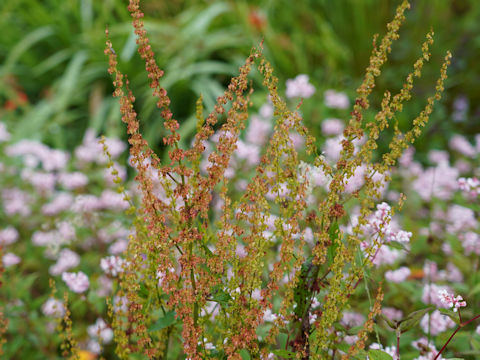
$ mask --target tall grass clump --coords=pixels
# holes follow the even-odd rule
[[[376,316],[380,314],[383,295],[382,283],[367,282],[370,269],[379,256],[388,257],[388,248],[406,248],[412,234],[389,226],[393,212],[401,209],[405,197],[401,196],[394,207],[379,202],[381,191],[403,151],[418,138],[443,90],[451,54],[446,54],[433,94],[405,132],[398,127],[396,115],[411,98],[415,79],[421,76],[423,66],[430,58],[429,49],[433,42],[433,31],[427,34],[419,56],[398,94],[384,93],[380,111],[372,118],[363,115],[370,105],[369,98],[399,32],[409,2],[402,1],[383,38],[374,38],[372,55],[363,80],[358,89],[350,120],[343,132],[342,149],[336,162],[331,162],[317,149],[318,143],[303,124],[299,105],[292,111],[278,93],[278,81],[260,46],[252,50],[237,76],[233,78],[211,113],[205,117],[201,97],[197,102],[197,132],[189,149],[180,147],[179,124],[170,110],[170,98],[160,83],[164,73],[157,65],[144,26],[138,0],[130,0],[129,8],[137,40],[139,54],[144,59],[151,87],[168,134],[162,140],[169,148],[168,161],[162,163],[142,135],[128,79],[120,70],[112,43],[108,39],[105,53],[109,58],[109,71],[114,79],[114,96],[120,99],[122,118],[129,136],[131,161],[137,172],[136,179],[141,196],[141,207],[128,209],[136,215],[134,235],[130,238],[125,261],[118,265],[119,278],[116,296],[122,302],[110,305],[117,354],[122,360],[146,356],[151,359],[180,359],[183,352],[188,359],[266,359],[283,358],[316,359],[336,358],[351,359],[363,353]],[[260,73],[274,110],[275,127],[259,163],[240,197],[236,195],[226,174],[249,118],[250,97],[253,91],[248,76],[255,69]],[[368,319],[357,333],[356,342],[347,347],[343,340],[347,334],[338,321],[362,282],[370,301]],[[386,128],[393,129],[388,152],[376,153],[378,138],[387,135]],[[291,134],[304,138],[305,151],[297,151]],[[211,139],[215,139],[215,146],[206,158],[205,153]],[[383,356],[371,350],[370,357]],[[356,221],[352,221],[353,211],[357,211]],[[416,314],[408,320],[415,323]]]

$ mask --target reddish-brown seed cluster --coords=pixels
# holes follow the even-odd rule
[[[127,253],[129,268],[121,275],[119,295],[128,298],[128,311],[113,320],[119,358],[128,359],[131,353],[140,352],[151,358],[158,358],[167,352],[174,324],[153,332],[149,327],[159,316],[152,314],[151,308],[160,309],[164,316],[174,311],[176,320],[182,323],[183,350],[189,359],[206,359],[205,341],[224,339],[214,344],[230,359],[241,359],[240,350],[247,349],[255,358],[268,356],[267,348],[258,342],[257,329],[264,321],[265,311],[272,308],[272,299],[281,292],[282,301],[265,343],[274,344],[280,331],[287,329],[292,347],[303,358],[321,358],[311,352],[309,334],[316,329],[315,347],[324,349],[327,345],[332,327],[363,275],[366,264],[358,264],[355,257],[360,241],[361,228],[373,207],[373,198],[378,195],[379,181],[373,181],[373,174],[378,173],[386,176],[407,143],[416,139],[442,89],[449,58],[445,61],[435,96],[429,99],[426,108],[414,122],[412,131],[392,142],[390,153],[378,164],[372,164],[371,154],[382,131],[389,126],[388,121],[409,97],[414,75],[419,76],[423,61],[415,64],[415,73],[407,78],[407,86],[394,96],[386,93],[382,102],[382,109],[372,122],[365,123],[362,112],[369,107],[368,99],[403,20],[408,1],[403,2],[380,44],[375,46],[364,81],[358,90],[351,121],[344,131],[341,156],[334,168],[319,154],[313,163],[331,178],[328,192],[315,209],[306,214],[309,178],[298,179],[300,161],[290,136],[294,131],[306,140],[307,154],[317,154],[315,140],[308,132],[298,111],[291,111],[277,93],[278,80],[260,48],[254,49],[215,106],[213,111],[204,118],[201,98],[197,103],[197,132],[192,147],[187,150],[179,148],[178,122],[173,118],[167,91],[159,84],[164,72],[157,66],[144,26],[138,0],[130,0],[129,6],[140,55],[144,61],[152,89],[169,134],[163,140],[168,147],[169,165],[163,165],[139,132],[139,122],[134,107],[135,99],[117,66],[117,56],[109,39],[104,53],[109,56],[109,73],[113,75],[114,96],[119,97],[122,120],[127,125],[132,161],[138,173],[136,177],[142,196],[142,206],[135,221],[135,235],[131,237]],[[240,200],[234,204],[230,198],[225,173],[247,120],[251,91],[247,77],[255,64],[258,68],[272,103],[277,124],[254,176]],[[338,229],[339,222],[346,214],[344,203],[353,198],[359,198],[361,215],[352,235],[346,236]],[[269,244],[265,236],[268,217],[275,210],[277,217],[272,235],[281,241],[281,248],[271,271],[265,270]],[[317,320],[311,325],[309,319],[309,304],[302,316],[292,315],[293,306],[311,299],[320,290],[325,291],[323,306],[316,310]],[[366,165],[365,185],[348,196],[344,194],[346,185],[360,165]],[[207,141],[221,121],[216,148],[209,154],[206,173],[200,172],[200,162]],[[366,334],[372,330],[373,316],[380,312],[381,288],[358,345],[351,350],[352,354],[363,347]],[[215,320],[215,327],[207,332],[208,317],[202,312],[211,301],[216,301],[222,312]],[[308,261],[303,251],[306,247],[303,231],[306,223],[312,229],[315,244]],[[217,192],[222,204],[222,214],[216,224],[211,221],[212,193]],[[356,149],[355,140],[368,136],[365,144]],[[431,40],[428,36],[422,49],[424,58]],[[236,256],[237,244],[244,248],[244,257]],[[260,289],[260,301],[251,295]],[[273,199],[267,199],[266,193],[273,194]]]

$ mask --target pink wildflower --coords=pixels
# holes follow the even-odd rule
[[[105,273],[114,277],[123,272],[126,261],[123,259],[117,256],[109,256],[100,260],[100,266]]]
[[[288,79],[286,83],[286,94],[287,98],[300,97],[304,98],[308,98],[312,96],[315,92],[315,87],[309,83],[309,79],[308,75],[302,74],[293,79]]]
[[[95,323],[94,325],[88,326],[87,331],[90,337],[94,339],[98,339],[102,341],[104,343],[109,343],[112,341],[113,337],[113,330],[110,328],[108,326],[103,319],[99,318],[98,318]]]
[[[87,275],[82,272],[75,273],[65,272],[62,275],[62,279],[67,285],[71,291],[78,293],[82,293],[86,291],[89,287],[89,280]]]
[[[466,307],[467,303],[463,300],[462,296],[459,295],[455,297],[453,296],[455,295],[448,293],[448,291],[444,289],[438,292],[438,296],[440,299],[440,301],[448,307],[453,307],[453,312],[457,312],[460,307]]]
[[[445,315],[442,315],[439,310],[435,310],[431,315],[429,314],[424,315],[420,323],[423,332],[428,334],[430,332],[431,335],[435,336],[455,326],[455,322]]]
[[[78,266],[80,262],[80,258],[79,255],[69,249],[63,249],[60,253],[56,264],[52,265],[49,270],[51,275],[59,275],[71,268]]]
[[[411,273],[410,269],[407,267],[402,267],[394,271],[390,270],[385,273],[385,278],[389,281],[395,283],[400,283],[406,280]]]
[[[337,135],[341,135],[343,132],[344,127],[344,123],[339,119],[331,118],[327,118],[322,122],[321,126],[323,134],[328,136]]]
[[[49,298],[42,306],[42,311],[44,315],[49,316],[55,318],[59,318],[63,317],[65,313],[65,309],[62,301],[58,300],[54,298]]]
[[[12,253],[7,253],[3,255],[2,260],[3,264],[5,267],[9,267],[17,264],[21,261],[20,257]]]
[[[337,92],[333,90],[327,90],[324,94],[325,100],[325,104],[327,107],[341,109],[345,109],[349,107],[350,106],[349,101],[349,100],[346,94],[341,92]]]
[[[9,245],[17,241],[19,236],[19,234],[17,230],[13,227],[9,226],[4,229],[0,231],[0,245],[3,246]]]

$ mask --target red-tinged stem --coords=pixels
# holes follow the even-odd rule
[[[397,337],[397,341],[396,356],[396,360],[400,360],[400,332],[398,331],[396,335]]]
[[[474,321],[480,318],[480,314],[473,318],[463,323],[459,324],[459,325],[455,330],[441,349],[437,354],[434,359],[435,360],[439,357],[441,353],[445,350],[448,344],[459,330]]]

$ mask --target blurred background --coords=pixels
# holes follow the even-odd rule
[[[104,50],[107,25],[122,73],[128,74],[144,136],[162,156],[163,123],[151,92],[143,60],[139,57],[126,0],[0,0],[0,248],[10,251],[1,257],[6,269],[6,286],[0,287],[0,307],[8,320],[4,359],[55,359],[62,339],[52,335],[55,325],[51,320],[59,315],[48,301],[54,296],[48,281],[55,276],[60,295],[68,288],[59,276],[72,267],[90,276],[91,285],[87,295],[70,297],[75,336],[88,354],[99,353],[95,327],[106,313],[105,297],[113,291],[113,282],[101,265],[105,255],[121,255],[126,248],[133,218],[122,212],[128,205],[115,190],[117,186],[97,141],[100,134],[107,135],[115,169],[124,181],[135,172],[127,166],[125,148],[126,132],[121,119],[118,99],[112,97],[113,87]],[[326,123],[342,126],[350,117],[350,111],[369,60],[374,34],[383,35],[401,0],[194,0],[141,0],[146,26],[159,66],[166,71],[161,83],[169,92],[175,117],[181,123],[182,147],[188,147],[196,129],[195,104],[201,93],[208,112],[250,53],[250,49],[264,41],[264,51],[279,79],[280,95],[285,93],[286,81],[305,73],[316,89],[312,97],[306,97],[301,108],[305,123],[323,150],[339,153],[337,132],[325,132]],[[430,280],[443,273],[468,300],[474,314],[480,299],[478,217],[480,207],[458,192],[459,176],[479,177],[480,129],[480,65],[478,58],[480,43],[480,0],[411,0],[412,6],[371,97],[371,107],[364,116],[372,120],[386,90],[398,93],[418,56],[427,31],[435,30],[431,61],[425,65],[421,79],[416,80],[412,99],[397,116],[401,129],[406,131],[434,92],[441,65],[448,49],[454,54],[442,100],[438,103],[422,136],[415,145],[415,163],[409,150],[386,194],[388,201],[396,202],[401,191],[408,196],[401,224],[416,237],[405,263],[411,268],[412,278],[396,287],[388,280],[385,303],[407,313],[422,308],[420,281]],[[261,156],[256,143],[246,141],[241,158],[238,150],[232,187],[240,197]],[[270,122],[261,126],[261,110],[268,99],[258,72],[252,70],[251,79],[254,87],[252,115],[248,127],[255,135],[270,134]],[[409,345],[418,335],[402,335],[402,343],[412,360],[419,353]],[[465,335],[457,348],[471,355],[470,340]],[[326,93],[343,100],[342,106],[327,106]],[[381,135],[379,155],[387,148],[391,134]],[[357,310],[368,311],[370,303],[362,297]],[[104,350],[105,359],[113,358],[114,344]],[[300,99],[294,95],[287,101],[293,110]],[[386,344],[394,344],[394,334],[385,333]],[[166,319],[157,312],[154,327]],[[221,210],[221,202],[213,200],[212,210]],[[172,350],[172,358],[179,358],[179,346]],[[127,185],[127,190],[137,194],[136,187]],[[363,181],[364,173],[359,171],[356,179]],[[0,333],[4,330],[0,313]],[[474,348],[480,354],[480,342]],[[462,283],[462,273],[469,277]]]
[[[291,1],[283,0],[243,1],[143,0],[141,5],[146,15],[145,22],[159,66],[166,71],[162,84],[169,92],[175,117],[182,122],[181,132],[185,139],[191,138],[195,129],[194,108],[196,99],[202,93],[207,111],[212,108],[216,97],[221,94],[230,77],[235,75],[252,47],[264,40],[265,52],[282,84],[299,74],[308,74],[317,91],[303,106],[304,120],[317,136],[321,136],[320,123],[327,117],[349,118],[349,110],[341,111],[324,107],[324,92],[328,89],[345,92],[353,103],[355,89],[360,83],[369,58],[374,34],[384,35],[386,23],[391,19],[400,0],[315,0]],[[136,98],[144,135],[158,150],[163,134],[162,121],[148,86],[144,65],[137,52],[126,0],[2,0],[0,6],[0,117],[12,134],[13,141],[23,138],[39,140],[52,147],[71,150],[81,142],[87,128],[93,128],[98,133],[125,138],[123,125],[120,120],[118,99],[112,98],[111,79],[107,72],[107,60],[103,52],[105,40],[104,32],[107,25],[123,72],[128,74]],[[417,148],[418,156],[433,148],[445,148],[450,135],[454,132],[471,137],[480,131],[479,81],[480,65],[477,60],[480,43],[480,2],[475,0],[411,0],[412,7],[407,13],[407,18],[372,98],[372,104],[377,108],[384,90],[398,91],[417,57],[426,33],[433,28],[435,32],[435,43],[432,48],[432,57],[414,91],[416,96],[399,117],[401,125],[405,127],[422,108],[428,95],[432,94],[441,62],[448,49],[454,54],[444,97],[436,107],[427,129]],[[254,84],[262,99],[254,102],[258,107],[266,100],[257,75],[253,74]]]

